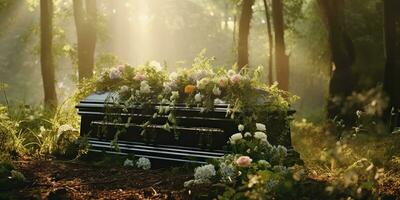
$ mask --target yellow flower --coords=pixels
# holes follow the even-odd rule
[[[186,94],[190,94],[193,93],[193,92],[195,88],[195,86],[193,85],[188,84],[190,85],[185,86],[184,91]]]

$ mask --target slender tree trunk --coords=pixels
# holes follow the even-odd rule
[[[73,3],[74,16],[77,34],[78,56],[78,67],[79,79],[81,82],[84,78],[88,78],[92,77],[94,68],[94,57],[96,42],[96,25],[97,13],[96,0],[74,0]]]
[[[354,61],[354,49],[352,41],[346,32],[344,24],[344,0],[318,0],[328,33],[328,37],[331,55],[332,70],[331,71],[331,77],[329,85],[329,99],[327,107],[328,117],[331,118],[345,114],[340,112],[341,108],[341,103],[338,103],[337,99],[342,99],[338,102],[343,102],[345,97],[346,97],[352,93],[356,80],[351,68]]]
[[[239,21],[239,28],[238,49],[238,55],[237,62],[239,70],[248,65],[248,40],[250,28],[250,24],[252,16],[253,11],[252,10],[252,5],[254,4],[254,0],[243,0],[241,13]]]
[[[236,49],[236,36],[237,18],[236,13],[233,18],[233,31],[232,40],[233,38],[232,43],[233,49]]]
[[[273,22],[275,33],[275,61],[277,76],[277,80],[279,84],[279,88],[283,90],[288,91],[289,85],[289,61],[288,57],[285,52],[284,30],[283,11],[283,7],[282,0],[272,0],[272,14]]]
[[[397,0],[384,0],[384,28],[385,50],[386,62],[385,66],[384,81],[384,88],[386,92],[390,98],[389,107],[389,111],[393,108],[397,113],[400,108],[400,38],[400,32],[395,29],[399,29],[400,25],[400,14],[398,13],[400,9],[400,2]],[[390,125],[395,126],[395,123]]]
[[[44,92],[44,102],[46,107],[53,108],[57,106],[57,98],[55,86],[55,72],[52,51],[52,41],[53,37],[52,32],[53,3],[52,0],[40,0],[40,45],[41,53],[40,57],[41,61],[41,70],[43,82]]]
[[[270,85],[274,84],[273,83],[273,44],[273,39],[272,30],[270,13],[269,11],[269,7],[266,0],[263,0],[265,11],[267,27],[268,40],[269,50],[268,56],[269,54],[268,63],[268,71],[269,69],[268,76],[268,80]]]

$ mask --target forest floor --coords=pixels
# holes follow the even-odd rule
[[[31,158],[22,158],[14,162],[16,169],[24,174],[27,180],[26,184],[16,189],[5,191],[0,191],[1,196],[7,196],[8,199],[190,199],[191,197],[187,190],[183,189],[183,183],[192,178],[193,172],[181,167],[171,167],[147,170],[131,169],[121,166],[96,164],[89,162],[79,160],[75,161],[69,161]],[[385,180],[378,188],[378,193],[386,199],[400,199],[400,173],[387,173]],[[329,178],[318,176],[310,176],[308,180],[312,180],[313,184],[324,185]]]
[[[155,169],[148,170],[130,169],[122,167],[109,167],[99,166],[80,161],[41,160],[30,158],[26,158],[14,162],[17,170],[23,173],[27,179],[27,184],[15,190],[7,191],[12,199],[189,199],[188,193],[183,188],[183,183],[191,178],[192,172],[174,173],[173,168]]]

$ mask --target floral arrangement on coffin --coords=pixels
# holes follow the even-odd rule
[[[286,191],[291,190],[298,181],[302,179],[304,175],[304,171],[295,167],[288,167],[284,166],[284,161],[287,155],[287,149],[283,146],[274,146],[269,143],[265,125],[257,122],[255,127],[251,127],[247,131],[244,125],[238,125],[239,132],[231,136],[229,142],[232,152],[219,159],[211,161],[206,165],[198,167],[194,170],[194,179],[185,182],[184,186],[189,189],[203,188],[197,186],[214,187],[222,187],[224,192],[217,199],[273,199],[280,196],[276,191]],[[216,192],[218,195],[222,192]],[[256,131],[250,132],[251,129]]]
[[[128,65],[121,65],[102,72],[96,84],[97,90],[110,91],[118,91],[119,98],[115,103],[122,106],[127,106],[138,104],[160,104],[164,105],[154,117],[158,114],[169,114],[169,122],[165,125],[169,127],[175,123],[173,109],[177,103],[184,103],[189,107],[197,106],[202,108],[201,111],[206,112],[213,109],[215,104],[229,104],[227,117],[236,118],[236,113],[241,113],[240,120],[244,125],[253,124],[257,119],[257,113],[267,109],[271,111],[278,110],[286,112],[289,106],[289,102],[293,98],[285,98],[290,96],[276,88],[276,85],[268,87],[258,80],[262,71],[260,67],[253,71],[246,69],[236,72],[233,68],[228,70],[222,67],[218,68],[212,66],[212,59],[207,58],[200,54],[194,61],[191,68],[184,68],[176,72],[168,73],[165,67],[162,67],[160,63],[153,61],[141,66],[135,67]],[[269,103],[261,109],[255,105],[260,101]],[[264,96],[260,95],[261,89],[270,95]]]

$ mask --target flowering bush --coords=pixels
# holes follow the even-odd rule
[[[223,194],[219,196],[219,199],[244,199],[242,198],[257,199],[273,198],[280,195],[275,192],[278,191],[288,183],[293,184],[296,180],[292,177],[297,177],[297,182],[302,177],[302,173],[300,173],[293,168],[288,168],[283,165],[287,152],[286,148],[282,146],[274,146],[269,143],[267,139],[266,126],[257,122],[254,128],[247,128],[243,125],[238,126],[239,133],[233,134],[228,142],[232,149],[232,153],[228,154],[223,157],[210,162],[210,164],[196,168],[193,180],[185,182],[184,186],[188,188],[192,188],[197,185],[211,185],[214,183],[222,184],[224,188]],[[256,132],[245,132],[243,137],[243,132],[252,129]]]

